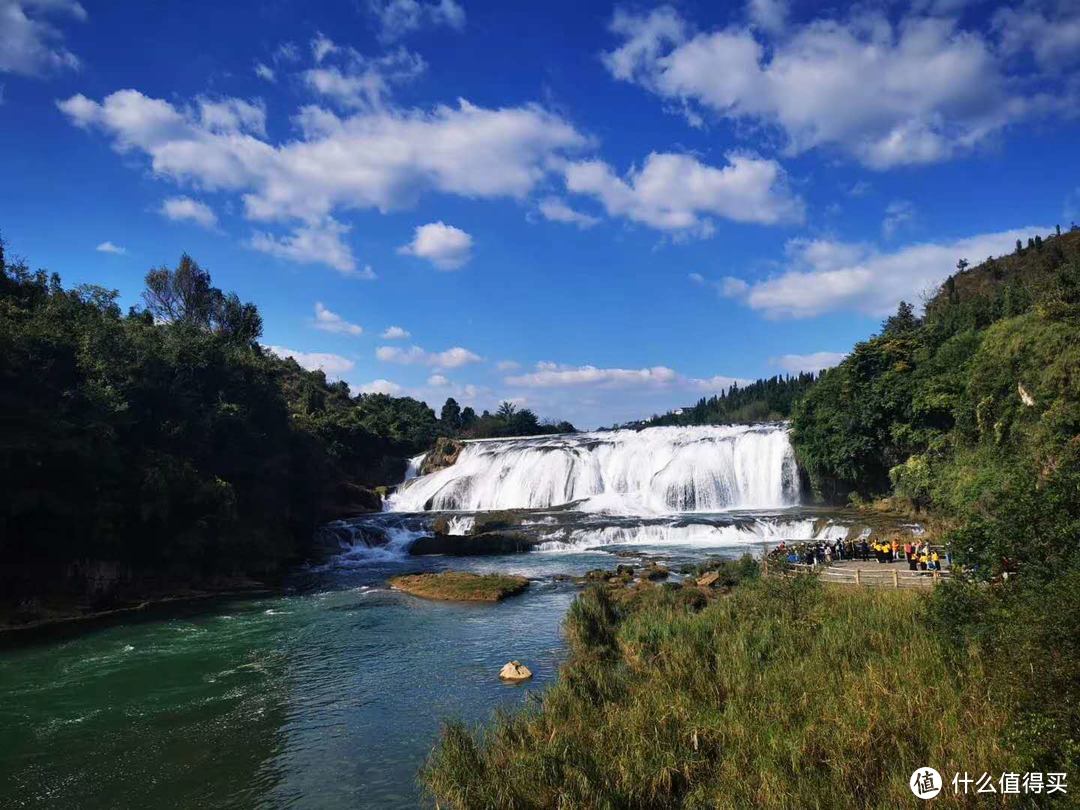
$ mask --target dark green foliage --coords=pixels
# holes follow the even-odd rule
[[[474,409],[471,406],[467,406],[462,409],[460,416],[460,428],[467,430],[471,428],[477,421],[477,416]]]
[[[464,438],[488,438],[541,435],[576,432],[576,428],[567,421],[556,422],[540,421],[535,413],[530,408],[518,409],[513,402],[503,401],[494,415],[485,410],[478,418],[472,408],[467,407],[461,413],[458,430],[454,432],[448,429],[446,435],[457,436]]]
[[[929,623],[951,647],[959,661],[974,652],[989,662],[986,689],[1011,709],[1005,738],[1029,771],[1075,771],[1080,765],[1080,604],[1080,314],[1080,232],[1029,239],[1029,246],[951,277],[928,306],[921,324],[904,312],[887,322],[881,334],[858,345],[846,361],[826,373],[794,409],[793,436],[797,453],[817,492],[826,497],[894,495],[938,517],[941,537],[971,582],[960,578],[936,590],[929,604]]]
[[[9,563],[57,568],[77,559],[113,560],[135,567],[182,568],[197,574],[268,570],[297,553],[297,540],[315,524],[316,504],[304,497],[311,474],[319,480],[320,459],[293,429],[277,378],[277,361],[266,358],[252,341],[259,317],[249,310],[237,330],[223,311],[244,313],[246,304],[157,324],[139,315],[121,317],[113,294],[90,286],[64,291],[55,275],[32,274],[22,264],[0,266],[0,418],[4,425],[0,460],[5,496],[0,512],[0,558]]]
[[[1075,566],[1063,569],[1049,582],[1018,579],[988,587],[957,580],[936,589],[928,605],[928,625],[948,643],[956,659],[965,659],[973,650],[992,663],[986,688],[1011,708],[1008,735],[1011,744],[1021,751],[1028,770],[1075,772],[1080,765],[1080,700],[1076,694],[1080,678],[1080,570]]]
[[[180,324],[210,331],[238,342],[254,342],[262,334],[262,321],[255,306],[250,303],[242,304],[235,293],[227,294],[212,286],[210,274],[204,270],[188,255],[184,254],[175,270],[163,267],[150,271],[145,278],[146,286],[143,296],[148,314],[158,322]]]
[[[441,409],[439,420],[441,425],[445,430],[453,432],[459,431],[462,426],[462,414],[460,405],[452,398],[448,398]]]
[[[812,386],[817,376],[811,373],[802,373],[796,376],[777,376],[766,379],[761,379],[743,386],[733,385],[725,392],[708,398],[702,398],[693,406],[625,426],[634,427],[753,423],[788,419],[795,400]]]
[[[1000,259],[952,276],[929,304],[921,322],[906,303],[884,325],[881,334],[857,345],[844,363],[826,372],[793,410],[793,440],[800,460],[816,491],[826,499],[897,494],[923,509],[935,509],[955,520],[953,538],[957,557],[991,577],[1022,559],[1030,576],[1044,569],[1045,576],[1074,563],[1078,481],[1076,476],[1080,418],[1080,237],[1070,234],[1031,241],[1046,248]]]
[[[82,563],[103,560],[128,579],[192,582],[219,576],[273,574],[305,554],[317,522],[366,501],[355,485],[398,481],[406,457],[427,448],[438,432],[434,413],[420,401],[374,394],[350,397],[348,387],[265,352],[256,341],[262,325],[257,308],[213,287],[209,275],[185,255],[176,269],[160,268],[147,274],[146,308],[121,315],[114,292],[87,285],[65,290],[57,278],[5,260],[0,246],[0,526],[0,567],[5,600],[64,587]]]
[[[145,307],[122,316],[114,292],[88,284],[66,291],[57,276],[30,272],[23,263],[6,263],[0,243],[0,488],[0,563],[5,597],[16,598],[63,586],[82,563],[102,560],[120,569],[127,579],[145,580],[150,573],[173,582],[201,581],[219,576],[272,574],[305,555],[318,522],[379,504],[368,487],[400,481],[407,457],[428,449],[439,435],[517,435],[572,431],[572,424],[542,425],[532,411],[507,404],[498,415],[480,417],[449,398],[439,420],[423,401],[374,393],[351,396],[348,386],[264,351],[257,341],[263,326],[256,307],[214,287],[209,273],[184,254],[176,268],[161,267],[146,274]]]

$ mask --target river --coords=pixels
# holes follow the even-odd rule
[[[269,598],[220,600],[0,649],[0,804],[4,807],[415,807],[422,800],[416,777],[446,718],[481,723],[499,708],[514,708],[553,681],[563,653],[560,622],[578,587],[557,577],[630,561],[613,554],[656,554],[674,568],[709,554],[735,557],[781,539],[841,536],[849,531],[850,517],[803,508],[785,428],[671,428],[470,444],[454,467],[406,482],[389,501],[390,511],[335,525],[345,544],[330,562],[295,573],[286,592]],[[476,515],[495,508],[521,510],[518,527],[540,543],[532,553],[489,557],[409,557],[409,543],[429,531],[435,516],[448,517],[452,532],[467,533]],[[521,573],[533,581],[526,593],[494,606],[426,602],[387,588],[388,577],[407,571],[448,569]],[[503,685],[496,674],[510,658],[525,661],[536,676],[524,685]]]

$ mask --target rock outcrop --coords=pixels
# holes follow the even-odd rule
[[[420,475],[427,475],[439,471],[456,463],[465,444],[459,440],[446,437],[439,437],[434,446],[424,457],[420,465],[419,471]]]
[[[525,666],[517,661],[511,661],[504,665],[499,674],[500,679],[511,682],[520,682],[532,678],[532,672]]]
[[[439,554],[458,556],[495,555],[531,551],[540,541],[535,538],[518,532],[491,531],[472,535],[456,535],[438,534],[417,539],[410,548],[409,554],[416,556]]]
[[[324,497],[321,507],[322,517],[326,521],[351,517],[362,514],[376,512],[382,510],[382,496],[373,489],[352,482],[342,481],[328,491]]]

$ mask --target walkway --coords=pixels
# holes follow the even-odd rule
[[[940,571],[910,571],[906,561],[879,563],[875,560],[844,560],[821,565],[812,566],[801,563],[795,564],[787,564],[786,569],[801,572],[809,572],[817,575],[825,582],[840,584],[898,588],[929,588],[950,577],[952,573],[947,569]],[[771,567],[776,568],[776,563],[766,561],[765,573]]]

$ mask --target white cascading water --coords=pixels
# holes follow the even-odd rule
[[[706,523],[688,524],[649,524],[634,526],[611,526],[570,530],[566,537],[541,544],[537,550],[562,552],[591,549],[608,545],[712,547],[725,547],[775,545],[781,541],[797,539],[832,542],[849,536],[849,525],[832,523],[819,526],[811,519],[788,520],[769,518],[745,523],[719,525]]]
[[[779,508],[799,503],[799,480],[786,426],[781,425],[669,427],[471,442],[467,443],[455,464],[437,472],[407,480],[387,501],[386,510],[399,512],[540,509],[577,502],[579,510],[624,514],[657,514]]]
[[[408,481],[418,477],[420,473],[420,468],[427,453],[423,453],[412,457],[408,460],[403,480]]]

